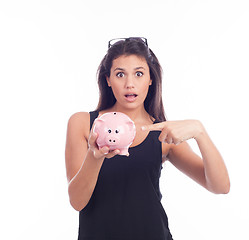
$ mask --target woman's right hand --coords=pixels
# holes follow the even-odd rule
[[[94,158],[99,159],[107,158],[111,158],[120,153],[121,152],[117,149],[112,151],[111,152],[109,147],[105,146],[101,148],[99,148],[96,142],[96,140],[98,136],[98,134],[91,131],[89,136],[88,143],[88,147],[90,151],[92,151]]]

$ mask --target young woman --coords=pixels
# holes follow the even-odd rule
[[[159,187],[159,180],[163,161],[168,160],[177,168],[208,190],[214,193],[228,193],[230,186],[229,178],[226,167],[220,154],[211,140],[201,122],[197,120],[166,121],[161,94],[161,68],[157,58],[148,46],[146,38],[127,38],[109,41],[109,48],[99,67],[98,74],[98,81],[100,93],[99,103],[97,109],[91,113],[81,112],[73,114],[68,121],[66,148],[66,164],[70,202],[73,207],[80,212],[79,219],[79,239],[90,240],[98,240],[102,239],[113,240],[168,240],[172,239],[168,224],[167,216],[161,203],[162,196]],[[109,151],[109,147],[98,148],[95,141],[98,136],[91,131],[95,119],[101,114],[114,111],[126,113],[136,124],[136,137],[129,150],[129,157],[118,155],[119,150]],[[196,140],[203,158],[193,152],[186,141],[192,138]]]

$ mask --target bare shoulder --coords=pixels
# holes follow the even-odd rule
[[[72,181],[71,180],[76,174],[79,170],[82,164],[82,162],[87,151],[88,147],[87,143],[88,141],[90,125],[90,114],[86,112],[79,112],[75,113],[70,117],[68,121],[67,132],[65,152],[66,169],[67,173],[68,182]]]
[[[87,112],[77,112],[73,114],[72,114],[68,121],[68,129],[69,131],[81,136],[82,137],[86,137],[84,138],[88,139],[90,127],[90,114]]]

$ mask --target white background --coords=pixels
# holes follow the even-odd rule
[[[1,193],[0,214],[1,222],[0,239],[52,240],[77,239],[78,223],[78,213],[69,205],[65,172],[64,155],[67,121],[74,112],[95,110],[98,100],[98,91],[96,81],[96,70],[107,49],[108,40],[119,37],[142,36],[148,38],[148,43],[159,59],[164,70],[163,87],[163,96],[166,113],[169,120],[198,119],[202,122],[214,142],[222,154],[228,168],[231,180],[231,192],[227,195],[215,195],[208,192],[178,171],[169,163],[165,164],[162,171],[161,182],[162,202],[168,215],[171,230],[175,240],[192,240],[249,239],[248,226],[249,221],[248,166],[248,144],[249,130],[248,126],[249,36],[249,5],[247,0],[212,0],[208,1],[196,0],[185,1],[181,0],[104,1],[26,0],[20,1],[0,0],[0,102],[1,106],[0,131],[0,185]],[[199,154],[196,143],[190,139],[191,146]]]

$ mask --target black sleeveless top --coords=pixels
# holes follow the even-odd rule
[[[168,225],[168,219],[161,202],[162,197],[159,187],[159,179],[161,174],[162,164],[162,154],[161,143],[158,139],[160,131],[151,131],[142,143],[129,149],[130,157],[117,155],[110,159],[105,159],[102,165],[94,191],[88,203],[83,210],[80,211],[79,218],[79,231],[78,240],[172,240]],[[98,115],[98,111],[90,112],[90,126],[92,127],[93,122]]]

